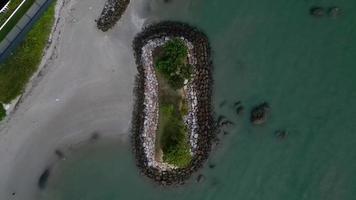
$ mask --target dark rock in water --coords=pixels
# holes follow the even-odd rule
[[[261,124],[265,122],[267,118],[267,114],[270,108],[268,104],[268,103],[265,102],[253,108],[252,112],[251,110],[251,114],[250,121],[254,124]]]
[[[228,135],[229,133],[225,131],[223,131],[224,136],[225,135]]]
[[[220,108],[226,105],[227,101],[225,100],[223,101],[219,104],[219,106]]]
[[[59,159],[64,160],[65,158],[65,156],[63,152],[57,149],[55,150],[55,154]]]
[[[220,143],[220,139],[216,137],[212,140],[212,143],[219,144]]]
[[[199,174],[197,177],[196,181],[199,183],[203,182],[205,180],[205,176],[203,174]]]
[[[219,184],[219,180],[218,179],[214,177],[211,182],[212,187],[213,186],[217,186]]]
[[[214,164],[209,164],[209,168],[211,169],[215,168],[216,165]]]
[[[310,14],[313,16],[317,17],[321,17],[325,15],[325,12],[323,8],[318,6],[313,6],[315,7],[310,8]]]
[[[234,103],[234,107],[236,107],[240,105],[241,105],[241,101],[238,101]]]
[[[91,141],[95,141],[99,139],[100,136],[98,132],[94,132],[94,134],[93,132],[90,138]]]
[[[234,125],[234,123],[228,120],[223,120],[225,121],[222,121],[220,126],[223,127]]]
[[[41,175],[38,180],[38,186],[40,189],[44,189],[47,185],[48,179],[50,175],[50,170],[48,167]]]
[[[288,136],[288,132],[285,130],[277,130],[275,133],[276,137],[280,139],[284,139]]]
[[[244,109],[245,108],[241,105],[242,106],[238,106],[236,109],[236,114],[238,115],[242,113]]]
[[[221,124],[225,119],[226,121],[226,117],[222,115],[221,114],[218,118],[216,124],[217,122],[217,126],[221,126]]]
[[[328,15],[332,17],[336,17],[340,15],[342,11],[339,7],[331,7],[328,11]]]
[[[217,122],[219,123],[223,120],[227,118],[226,117],[222,115],[221,114],[218,118]]]
[[[173,1],[171,0],[162,0],[165,2],[163,3],[169,3]]]
[[[13,192],[12,195],[13,196],[17,193]]]

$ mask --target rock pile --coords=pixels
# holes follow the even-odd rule
[[[99,18],[96,22],[97,22],[97,27],[101,30],[105,32],[106,31],[113,27],[121,17],[130,2],[130,0],[107,0],[107,2],[105,4],[101,14]]]
[[[268,103],[265,102],[257,106],[252,109],[251,114],[250,121],[254,124],[261,124],[265,122],[267,118],[267,114],[269,110],[270,107],[269,107]]]
[[[210,55],[210,48],[208,40],[206,36],[195,28],[183,23],[173,22],[162,22],[157,24],[149,26],[134,39],[133,46],[138,72],[136,80],[135,94],[136,98],[133,115],[132,126],[133,137],[132,138],[134,152],[136,156],[136,165],[140,168],[142,173],[163,185],[183,184],[185,180],[189,178],[191,174],[199,169],[207,158],[211,148],[211,142],[214,130],[211,108],[212,80],[211,69],[212,71],[212,63]],[[149,121],[158,116],[152,114],[153,118],[147,116],[148,109],[152,109],[148,103],[146,89],[150,89],[147,85],[155,86],[155,83],[149,84],[150,77],[147,77],[147,62],[151,64],[151,59],[146,60],[147,52],[144,47],[148,44],[156,44],[160,41],[175,37],[184,38],[189,49],[189,62],[194,63],[194,74],[192,79],[186,88],[189,107],[189,114],[187,118],[188,124],[190,131],[190,139],[193,157],[191,164],[184,168],[161,168],[154,165],[147,153],[151,148],[146,141],[149,134],[144,134],[147,130]],[[157,89],[150,88],[154,91]]]
[[[317,17],[321,17],[325,15],[325,12],[323,8],[321,7],[315,6],[309,9],[311,10],[309,11],[312,16]]]
[[[310,15],[314,16],[315,17],[321,17],[325,16],[326,12],[326,10],[329,17],[333,17],[334,18],[339,16],[342,12],[341,8],[335,6],[331,7],[327,8],[329,9],[325,9],[323,7],[319,6],[312,6],[309,11]]]

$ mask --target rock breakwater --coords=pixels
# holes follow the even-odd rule
[[[105,32],[112,28],[117,22],[125,11],[127,7],[130,2],[130,0],[108,0],[105,4],[99,19],[96,20],[98,29],[99,29]]]
[[[132,131],[132,136],[133,148],[136,158],[136,162],[142,173],[163,185],[182,184],[191,176],[191,174],[201,168],[211,149],[211,141],[214,136],[214,130],[211,106],[212,84],[212,64],[208,39],[201,31],[186,24],[177,22],[163,22],[146,27],[134,40],[133,45],[138,72],[136,79],[135,95],[136,99],[134,107]],[[154,155],[155,145],[155,137],[158,120],[158,86],[153,67],[152,54],[153,49],[163,44],[170,39],[176,37],[183,39],[189,49],[188,62],[194,66],[193,77],[186,86],[189,108],[189,112],[186,120],[189,128],[189,137],[193,159],[188,167],[180,168],[173,167],[156,160]]]

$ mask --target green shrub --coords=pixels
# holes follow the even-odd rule
[[[190,79],[192,72],[192,66],[187,63],[188,49],[185,44],[182,40],[178,38],[174,38],[163,45],[163,50],[161,54],[156,62],[156,66],[157,70],[161,73],[168,82],[173,89],[181,89],[184,85],[184,81]]]
[[[187,135],[187,131],[184,124],[181,116],[177,110],[171,103],[167,105],[162,105],[160,109],[161,109],[161,117],[165,118],[165,123],[163,126],[163,133],[160,139],[160,145],[162,149],[163,153],[163,161],[176,166],[180,167],[184,167],[188,165],[191,161],[191,157],[189,149],[189,145]]]
[[[4,109],[3,104],[0,103],[0,121],[5,118],[6,114],[6,110]]]
[[[183,41],[178,38],[174,38],[166,43],[161,49],[159,49],[155,63],[155,67],[158,73],[160,100],[159,102],[160,106],[159,119],[158,136],[156,142],[158,142],[159,146],[163,153],[163,161],[181,168],[188,166],[190,164],[192,157],[190,153],[190,148],[186,125],[185,125],[182,117],[188,113],[188,105],[185,98],[178,89],[183,88],[185,80],[189,80],[191,77],[193,67],[187,63],[188,49]]]

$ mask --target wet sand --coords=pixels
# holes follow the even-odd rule
[[[104,5],[105,0],[58,0],[57,7],[58,22],[52,36],[52,42],[42,61],[40,73],[36,75],[28,86],[17,108],[11,113],[6,122],[0,125],[0,199],[10,199],[14,194],[19,199],[35,199],[38,194],[38,179],[46,169],[53,166],[57,159],[55,152],[57,148],[66,148],[91,138],[94,134],[100,138],[128,135],[129,131],[133,101],[133,87],[136,70],[131,45],[133,37],[140,30],[143,23],[142,14],[144,5],[143,0],[132,1],[124,15],[114,28],[105,33],[97,30],[95,20],[99,15]]]

